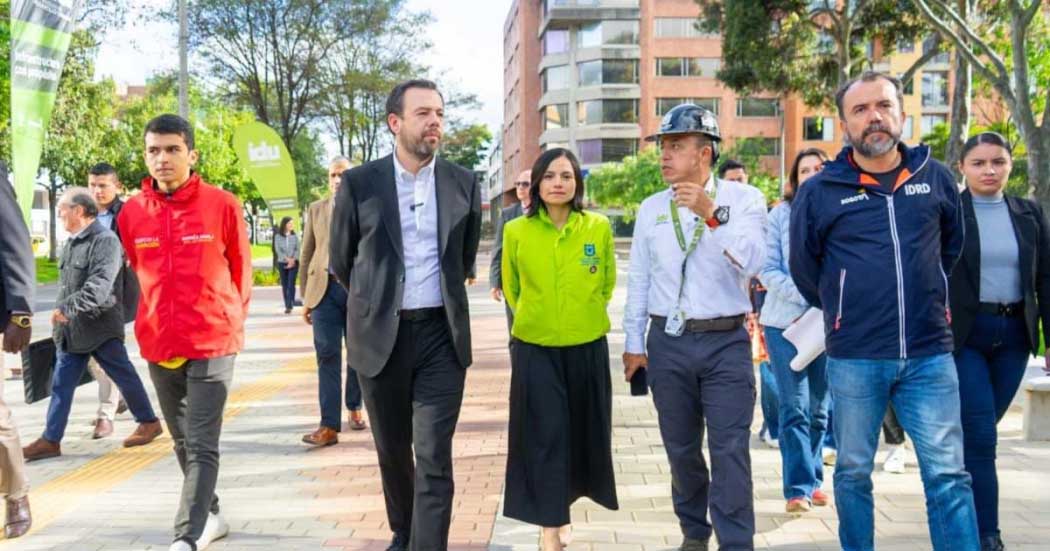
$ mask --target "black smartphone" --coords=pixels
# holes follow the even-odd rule
[[[647,373],[647,368],[642,367],[635,371],[630,380],[631,392],[631,396],[644,396],[648,394]]]

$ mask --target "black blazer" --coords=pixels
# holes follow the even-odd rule
[[[1043,320],[1044,335],[1050,335],[1050,232],[1042,209],[1039,204],[1031,200],[1006,195],[1006,201],[1014,229],[1014,235],[1003,238],[1016,238],[1018,245],[1027,339],[1034,354],[1039,344],[1039,319]],[[950,291],[953,333],[956,351],[962,347],[971,331],[978,311],[980,292],[980,246],[979,229],[975,215],[971,192],[967,190],[962,193],[965,222],[965,242],[962,255],[950,278]]]
[[[337,278],[349,291],[347,310],[347,344],[350,366],[366,377],[374,377],[380,373],[390,356],[398,333],[399,313],[404,291],[405,271],[402,236],[392,154],[383,158],[346,171],[335,199],[330,230],[330,252],[331,264]],[[435,174],[442,298],[458,360],[464,369],[472,363],[469,315],[465,279],[473,273],[481,227],[480,189],[472,172],[439,158],[435,162]]]
[[[498,289],[502,289],[501,272],[503,230],[507,223],[516,218],[524,215],[523,205],[519,202],[511,206],[503,209],[501,212],[501,218],[497,227],[491,260],[490,269],[490,288]]]
[[[0,334],[6,327],[12,311],[31,313],[34,305],[35,282],[35,263],[32,251],[30,237],[5,167],[0,163],[0,317]]]

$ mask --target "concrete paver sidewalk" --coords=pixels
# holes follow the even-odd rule
[[[257,290],[248,329],[247,351],[238,358],[234,389],[224,426],[219,493],[232,533],[210,549],[262,550],[385,550],[390,539],[371,433],[343,430],[340,445],[310,451],[298,440],[318,423],[315,367],[310,329],[296,316],[284,316],[276,289]],[[121,450],[120,438],[134,428],[127,413],[117,419],[115,436],[95,442],[89,438],[96,402],[94,384],[79,389],[61,458],[29,465],[36,527],[26,538],[0,543],[0,550],[138,550],[167,548],[181,479],[167,438],[141,449]],[[456,489],[450,550],[537,551],[538,529],[500,516],[506,447],[507,400],[510,376],[503,306],[488,299],[485,270],[471,291],[475,365],[468,370],[466,394],[454,445]],[[614,389],[614,455],[621,510],[609,512],[584,499],[573,507],[575,540],[569,551],[647,551],[676,549],[681,537],[670,503],[670,476],[650,398],[630,398],[618,364],[624,336],[619,330],[626,277],[623,273],[611,313],[615,330],[610,335]],[[1011,551],[1050,550],[1050,445],[1022,442],[1019,413],[1012,410],[1000,426],[999,464],[1003,534]],[[758,522],[757,550],[837,550],[837,520],[832,506],[798,518],[783,514],[779,453],[753,439],[752,454]],[[906,475],[875,474],[878,542],[879,550],[928,550],[922,490],[914,458]],[[20,400],[21,384],[8,380],[3,395],[14,408],[24,445],[42,432],[46,401],[28,406]],[[151,390],[143,362],[138,361],[139,373]]]

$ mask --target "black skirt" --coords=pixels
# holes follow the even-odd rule
[[[570,523],[570,507],[578,498],[587,497],[609,509],[618,509],[611,450],[611,383],[608,346],[604,336],[594,342],[568,347],[548,347],[531,344],[515,339],[511,345],[511,362],[512,368],[508,456],[505,485],[505,516],[540,526],[555,527]]]

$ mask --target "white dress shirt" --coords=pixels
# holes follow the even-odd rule
[[[747,290],[749,281],[761,268],[765,257],[764,232],[766,221],[765,199],[759,189],[732,181],[718,180],[715,201],[717,205],[729,207],[729,222],[714,229],[706,228],[695,250],[688,258],[680,306],[687,319],[709,319],[749,313],[752,308]],[[631,248],[627,301],[624,318],[627,353],[644,354],[647,323],[650,315],[669,316],[677,304],[684,254],[676,236],[670,211],[672,192],[669,188],[646,198],[638,210]],[[696,225],[706,223],[688,208],[678,207],[679,216],[687,243],[691,242]],[[705,186],[707,193],[711,194],[717,181],[712,174]]]
[[[435,177],[435,157],[414,175],[406,170],[399,162],[395,151],[393,159],[401,225],[405,267],[405,289],[401,309],[414,309],[443,306],[441,290],[437,207]]]

